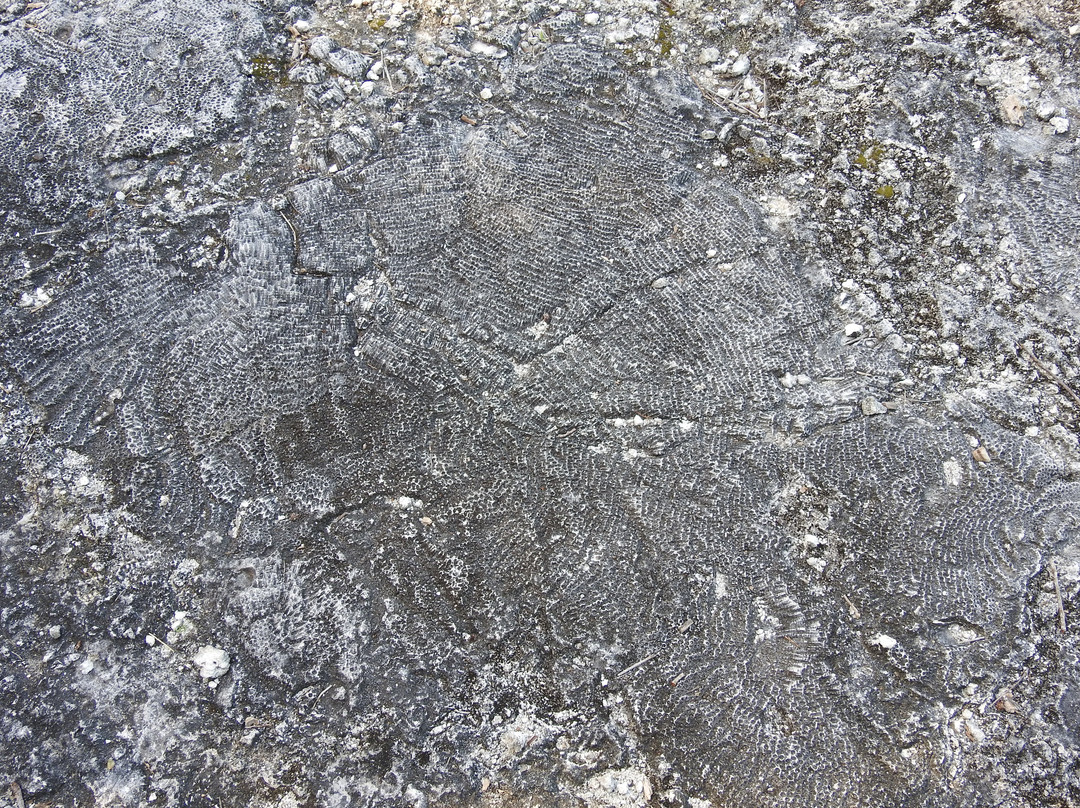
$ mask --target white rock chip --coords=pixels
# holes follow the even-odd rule
[[[1036,109],[1036,115],[1040,120],[1047,121],[1056,114],[1057,110],[1056,105],[1046,102],[1042,102]]]
[[[867,416],[871,416],[885,414],[888,412],[888,408],[881,402],[873,396],[868,396],[863,398],[860,402],[862,413]]]
[[[739,56],[732,65],[729,72],[735,76],[742,76],[749,72],[751,66],[749,58],[745,54]]]
[[[204,679],[211,680],[219,678],[229,670],[231,663],[230,655],[224,650],[208,646],[202,646],[192,659],[193,663],[199,668],[200,676]]]
[[[885,650],[891,650],[897,646],[897,640],[885,634],[878,634],[870,640],[871,643],[876,645]]]
[[[718,61],[721,57],[721,53],[717,48],[711,47],[703,48],[698,58],[699,64],[712,64]]]

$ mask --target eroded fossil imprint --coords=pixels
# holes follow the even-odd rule
[[[452,74],[416,91],[399,127],[376,131],[359,117],[326,141],[335,169],[275,186],[250,156],[231,168],[219,153],[201,167],[208,184],[235,170],[235,193],[161,212],[153,184],[102,197],[102,179],[148,160],[167,178],[169,152],[195,153],[240,123],[248,76],[174,31],[160,43],[102,40],[91,17],[73,13],[65,35],[44,22],[4,45],[5,117],[37,126],[31,139],[5,136],[3,191],[10,234],[54,232],[47,285],[10,262],[4,279],[19,303],[4,311],[3,373],[8,427],[26,438],[6,444],[5,633],[18,637],[40,623],[76,646],[63,673],[4,681],[14,700],[2,726],[18,757],[8,774],[43,793],[133,799],[155,787],[174,801],[250,784],[239,769],[265,765],[292,772],[314,804],[510,804],[538,798],[560,804],[703,800],[719,805],[954,805],[990,800],[990,779],[966,772],[959,747],[984,731],[956,708],[973,682],[990,695],[1023,677],[1029,587],[1051,551],[1075,543],[1078,489],[1063,460],[970,397],[905,398],[903,355],[837,318],[834,292],[712,153],[738,127],[750,143],[757,123],[720,109],[678,70],[632,71],[595,43],[556,44],[501,71],[494,108],[480,121],[462,113]],[[375,58],[311,42],[327,51],[303,69],[364,74]],[[262,34],[250,11],[195,24],[257,43]],[[171,57],[198,86],[185,94],[152,66]],[[92,772],[94,749],[118,738],[126,751]],[[145,72],[108,65],[142,47]],[[1050,262],[1059,279],[1077,267],[1065,250]],[[1059,217],[1036,214],[1016,226],[1040,232]],[[105,119],[110,136],[82,155]]]

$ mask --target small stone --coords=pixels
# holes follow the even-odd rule
[[[293,23],[293,27],[297,32],[302,34],[311,31],[311,25],[309,21],[303,20],[298,20]]]
[[[730,74],[736,76],[742,76],[749,72],[751,66],[749,58],[745,54],[740,56],[735,60],[730,69]]]
[[[1002,103],[1001,108],[1002,116],[1007,123],[1017,126],[1022,126],[1024,121],[1024,112],[1022,104],[1019,98],[1015,95],[1009,95]]]
[[[479,93],[481,99],[485,100],[489,100],[493,97],[493,93],[491,89],[485,86]]]
[[[712,64],[720,60],[721,54],[717,48],[711,47],[705,47],[700,53],[698,60],[700,64]]]
[[[891,650],[897,646],[897,640],[885,634],[881,634],[879,633],[870,640],[871,643],[880,647],[885,650]]]
[[[1040,120],[1047,121],[1054,116],[1057,110],[1054,104],[1046,102],[1042,102],[1036,109],[1035,114]]]
[[[61,627],[58,625],[54,625],[49,628],[48,632],[50,637],[55,640],[60,638],[61,634]]]
[[[211,680],[219,678],[229,670],[231,663],[229,654],[224,650],[208,646],[202,646],[192,660],[194,664],[198,667],[200,676],[204,679]]]
[[[308,45],[308,54],[313,58],[320,61],[326,60],[330,55],[338,46],[334,39],[325,35],[314,37]]]
[[[318,84],[325,80],[326,74],[325,70],[321,67],[309,62],[305,62],[290,69],[287,75],[290,82],[297,84]]]
[[[1070,123],[1068,119],[1060,116],[1051,117],[1048,123],[1054,130],[1056,134],[1066,134],[1070,128]]]
[[[343,48],[333,52],[326,58],[326,64],[333,70],[342,75],[352,79],[361,79],[371,63],[370,59],[355,51]]]
[[[717,135],[716,131],[712,129],[706,129],[701,132],[701,138],[704,140],[712,140],[716,139]]]
[[[1018,712],[1018,708],[1011,698],[1011,694],[1005,693],[1007,694],[1000,695],[995,704],[995,708],[1000,712],[1004,712],[1012,714]]]
[[[600,17],[598,13],[594,12],[590,12],[585,14],[583,20],[586,25],[595,25],[599,23]]]
[[[421,51],[420,56],[421,62],[426,66],[431,66],[440,64],[448,57],[448,52],[441,48],[429,48]]]
[[[973,458],[976,462],[983,463],[989,463],[991,459],[990,454],[984,446],[978,446],[972,453]]]
[[[860,403],[862,413],[867,416],[872,416],[885,414],[889,411],[885,405],[873,396],[867,396],[862,399]]]

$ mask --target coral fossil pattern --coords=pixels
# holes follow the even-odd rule
[[[794,137],[703,89],[686,66],[635,67],[631,53],[581,31],[595,22],[550,12],[551,41],[529,54],[512,38],[442,57],[403,86],[382,53],[295,26],[290,58],[271,56],[280,10],[238,3],[129,3],[51,6],[6,24],[0,52],[5,309],[0,317],[3,418],[0,729],[12,799],[44,804],[475,805],[844,806],[1077,804],[1075,678],[1070,603],[1080,577],[1080,472],[1069,428],[1024,420],[1045,398],[1068,427],[1071,385],[1041,360],[1076,323],[1079,169],[1067,154],[1049,168],[1016,168],[1033,145],[1008,129],[992,155],[955,151],[935,163],[889,142],[831,162],[833,173],[908,171],[929,188],[946,166],[982,213],[1012,203],[995,242],[1025,260],[1029,293],[1015,311],[982,307],[961,282],[902,300],[903,329],[970,320],[970,360],[1005,343],[1030,375],[1007,384],[916,369],[960,357],[955,341],[932,357],[912,352],[860,285],[873,276],[840,268],[837,253],[864,248],[791,233],[767,189]],[[933,192],[876,179],[864,198],[864,236],[894,196]],[[943,256],[970,222],[958,212],[926,227]],[[380,80],[389,94],[377,115],[349,94]],[[301,135],[304,117],[333,123],[320,138]],[[806,230],[832,216],[827,195]]]

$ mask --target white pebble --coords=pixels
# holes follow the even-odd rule
[[[886,650],[891,650],[897,646],[897,640],[885,634],[879,634],[872,638],[870,642]]]
[[[1057,134],[1064,134],[1068,132],[1070,127],[1070,123],[1068,119],[1060,116],[1050,118],[1049,123]]]
[[[1057,111],[1057,108],[1051,103],[1043,102],[1036,109],[1036,116],[1041,120],[1046,121],[1053,117]]]
[[[867,396],[862,399],[860,403],[862,413],[867,416],[873,416],[886,414],[889,410],[885,405],[873,396]]]
[[[224,650],[209,646],[202,646],[191,661],[198,667],[200,676],[204,679],[210,680],[220,678],[229,670],[231,663],[229,654]]]
[[[482,100],[489,100],[493,97],[493,93],[491,89],[487,87],[484,87],[479,94]]]
[[[600,18],[598,13],[594,12],[589,12],[584,15],[584,23],[587,25],[594,25],[598,24]]]
[[[740,55],[732,65],[729,72],[733,75],[738,76],[742,76],[749,72],[750,68],[750,59],[745,55]]]
[[[698,60],[700,64],[712,64],[718,61],[721,57],[721,53],[717,48],[711,47],[707,47],[701,50]]]

